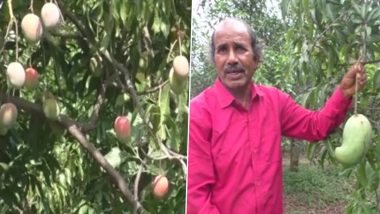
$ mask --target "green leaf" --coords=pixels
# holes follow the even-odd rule
[[[3,162],[0,162],[0,172],[7,171],[9,169],[9,165]]]
[[[127,20],[128,16],[129,9],[128,11],[127,4],[129,2],[125,1],[121,1],[120,10],[120,17],[123,24],[124,26]]]
[[[373,22],[372,21],[374,22],[379,20],[380,16],[380,8],[378,7],[374,8],[372,8],[371,15],[370,14],[367,21],[369,22]]]
[[[332,143],[331,141],[324,141],[324,145],[326,146],[328,152],[331,157],[334,157],[335,153],[333,148]]]
[[[160,89],[159,96],[160,117],[159,134],[160,138],[163,140],[167,139],[166,138],[166,128],[165,124],[166,118],[170,116],[170,102],[169,104],[170,98],[170,86],[171,85],[167,84],[165,86]]]
[[[288,14],[289,3],[289,0],[284,0],[280,1],[280,3],[281,13],[284,20],[285,16],[286,18]]]
[[[361,13],[362,15],[362,11],[361,8],[356,2],[355,4],[354,0],[352,5],[355,10],[357,16],[358,14],[359,18],[360,16],[363,22],[364,18],[365,17],[362,17]]]
[[[368,181],[366,173],[366,164],[365,162],[361,162],[357,168],[357,178],[359,182],[362,187],[366,187],[368,185]]]
[[[334,20],[335,18],[333,11],[331,8],[331,5],[329,4],[326,5],[327,13],[327,14],[331,20]]]
[[[373,85],[374,89],[376,90],[380,90],[380,69],[378,69],[375,74],[374,76]]]
[[[380,179],[379,177],[379,173],[378,171],[374,171],[374,172],[370,178],[370,189],[376,191],[377,191],[377,190],[379,186]]]
[[[166,154],[160,149],[159,148],[157,149],[153,147],[155,146],[149,146],[149,153],[148,153],[150,157],[152,157],[154,159],[162,159],[166,158]]]
[[[110,152],[105,155],[105,159],[109,162],[111,166],[115,168],[119,167],[122,161],[121,152],[119,148],[117,147],[113,147]]]
[[[154,19],[152,26],[152,29],[155,34],[159,33],[161,28],[161,23],[162,21],[158,15],[157,12],[155,12]]]
[[[307,154],[307,158],[310,160],[314,157],[315,151],[317,145],[314,143],[309,144],[307,145],[307,149],[306,154]]]
[[[85,204],[81,206],[78,212],[78,214],[87,214],[89,209],[89,206],[86,204]]]

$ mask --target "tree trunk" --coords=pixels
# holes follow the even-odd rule
[[[290,171],[298,171],[300,151],[300,149],[297,141],[291,140],[290,155]]]

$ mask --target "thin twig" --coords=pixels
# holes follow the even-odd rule
[[[363,60],[360,62],[364,65],[369,64],[373,64],[380,63],[380,59],[376,59],[374,60],[365,61]],[[354,63],[340,63],[342,64],[338,64],[338,66],[350,66]]]
[[[161,83],[161,84],[154,87],[146,90],[147,91],[137,92],[137,95],[144,95],[156,92],[160,90],[162,88],[167,84],[168,84],[169,80],[167,80]]]
[[[15,43],[16,42],[15,46],[16,44],[16,51],[15,49],[16,55],[16,63],[18,60],[19,47],[18,42],[19,38],[18,25],[17,19],[14,17],[13,18],[15,26],[15,30],[16,36],[15,34],[16,39]]]
[[[134,199],[135,201],[139,201],[139,193],[138,189],[141,176],[143,169],[143,167],[145,163],[145,162],[144,160],[144,164],[141,164],[138,171],[135,179],[134,188]],[[133,213],[136,214],[137,214],[137,207],[135,207]]]
[[[80,125],[80,126],[86,130],[88,130],[95,129],[97,125],[96,124],[99,117],[99,113],[101,108],[106,101],[105,95],[106,91],[106,87],[104,83],[100,85],[99,90],[100,91],[98,95],[97,100],[93,108],[93,111],[88,122]]]
[[[182,56],[182,52],[181,43],[181,38],[182,34],[181,36],[178,30],[177,36],[178,34],[178,38],[179,46],[180,56]]]
[[[169,149],[160,141],[158,141],[161,151],[163,151],[165,155],[166,155],[169,160],[173,160],[173,159],[177,160],[181,163],[183,171],[185,177],[187,177],[187,167],[185,163],[184,163],[180,157],[180,155],[172,151],[170,152],[169,153],[170,149]]]
[[[152,41],[150,36],[149,31],[147,26],[144,26],[143,28],[144,40],[143,40],[145,44],[145,46],[148,51],[152,57],[156,56],[154,55],[154,51],[152,47]]]
[[[360,56],[358,60],[358,62],[363,63],[361,62],[366,61],[367,49],[366,45],[367,41],[367,24],[365,21],[363,25],[364,31],[364,33],[362,39],[362,48]],[[358,95],[358,83],[359,75],[358,73],[355,77],[355,99],[354,114],[357,115],[357,111]]]
[[[5,48],[5,44],[7,43],[7,38],[9,37],[9,33],[13,27],[15,17],[14,16],[13,11],[12,0],[8,0],[7,3],[9,12],[9,16],[10,18],[4,38],[4,44],[2,48],[0,50],[0,55],[1,55]],[[17,37],[16,40],[17,42]]]
[[[30,4],[29,10],[30,9],[33,14],[34,12],[34,7],[33,9],[34,1],[35,0],[30,0],[31,1]]]
[[[375,189],[376,203],[376,210],[379,211],[380,211],[379,206],[379,198],[378,191],[379,190]]]

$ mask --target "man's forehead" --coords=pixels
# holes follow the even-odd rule
[[[215,29],[213,41],[216,45],[220,44],[233,42],[237,44],[240,43],[238,44],[246,43],[251,41],[250,38],[249,32],[246,25],[240,21],[231,19],[230,19],[223,21],[217,25]]]
[[[236,32],[248,32],[247,26],[242,22],[238,20],[229,18],[222,21],[215,26],[215,33],[219,32],[220,31],[229,30],[227,31],[232,30]]]
[[[233,45],[235,47],[244,47],[250,44],[246,43],[248,42],[240,41],[227,41],[221,40],[223,41],[217,41],[215,45],[217,47],[215,48],[220,48],[225,47],[231,45]]]

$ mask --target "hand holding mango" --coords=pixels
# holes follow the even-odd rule
[[[365,85],[367,81],[367,75],[365,71],[364,66],[362,63],[357,63],[353,65],[352,65],[348,71],[343,77],[340,84],[340,88],[341,88],[345,97],[350,98],[355,94],[355,86],[357,80],[358,86],[358,91],[360,91]]]
[[[338,161],[345,166],[351,166],[356,164],[360,162],[365,155],[370,145],[371,141],[371,135],[372,130],[371,125],[369,121],[365,116],[361,114],[357,114],[355,108],[355,114],[349,118],[344,126],[343,133],[343,141],[341,146],[335,149],[335,156]],[[355,63],[344,76],[341,82],[340,86],[342,90],[345,97],[350,98],[358,91],[363,88],[367,81],[367,76],[365,72],[364,67],[361,63]]]

